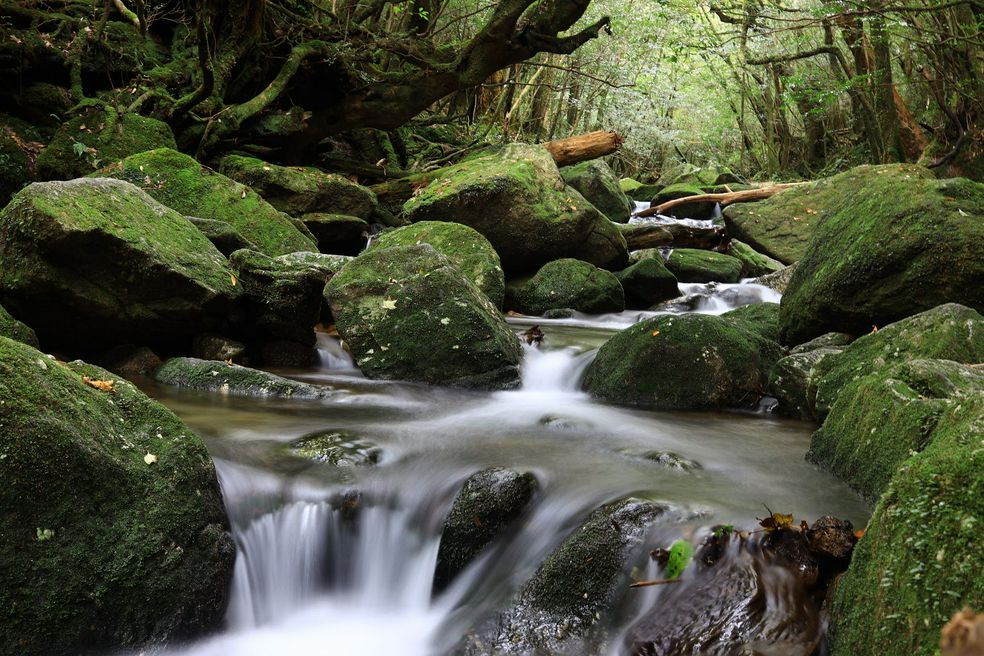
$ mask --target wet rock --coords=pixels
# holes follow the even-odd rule
[[[463,275],[454,263],[427,244],[409,247],[398,246],[366,252],[353,260],[332,278],[326,290],[339,333],[349,346],[359,368],[370,378],[401,379],[444,385],[490,389],[506,388],[518,384],[521,347],[518,339],[490,300]]]
[[[4,435],[0,449],[0,508],[0,602],[4,609],[2,651],[12,654],[58,654],[139,650],[148,643],[191,638],[219,628],[224,614],[235,554],[214,468],[203,442],[174,415],[115,374],[81,362],[59,363],[29,346],[0,337],[0,434]],[[99,390],[83,379],[112,382],[112,391]]]
[[[666,300],[674,298],[680,295],[677,278],[666,268],[661,257],[641,259],[627,268],[615,274],[625,293],[626,306],[633,309],[644,309]]]
[[[680,204],[666,211],[665,215],[696,220],[707,220],[713,217],[717,203],[712,201],[694,201]],[[686,183],[677,183],[668,186],[659,191],[651,200],[651,205],[656,206],[669,201],[700,195],[704,193],[700,187]]]
[[[331,431],[319,431],[302,437],[292,442],[289,447],[290,453],[296,456],[324,464],[341,467],[364,466],[371,466],[378,463],[382,454],[381,448],[370,442],[359,439],[345,432]]]
[[[838,519],[828,515],[822,517],[815,521],[806,534],[810,550],[815,556],[821,559],[843,563],[845,569],[858,539],[855,534],[853,525],[850,521]]]
[[[314,399],[331,397],[334,391],[329,387],[312,385],[283,378],[267,372],[218,361],[210,361],[180,357],[170,359],[155,372],[154,377],[157,382],[167,385],[236,396],[251,396]]]
[[[207,333],[195,336],[192,345],[192,351],[193,357],[204,360],[227,361],[240,361],[245,357],[246,347],[241,342],[219,335]]]
[[[222,221],[188,216],[187,219],[206,236],[211,243],[227,258],[233,252],[240,249],[256,250],[256,246],[246,239],[228,223]]]
[[[678,316],[661,316],[638,323],[616,334],[602,346],[586,373],[582,387],[593,396],[614,404],[655,409],[689,409],[754,405],[764,392],[767,372],[780,355],[780,346],[750,330],[740,321],[733,322],[719,317],[693,314]]]
[[[674,249],[666,262],[666,266],[676,277],[681,282],[716,282],[735,283],[739,281],[742,265],[738,259],[723,254],[705,250],[684,248],[686,249]]]
[[[783,343],[795,345],[832,330],[860,335],[947,302],[960,303],[984,312],[984,185],[964,179],[936,180],[925,168],[892,166],[858,168],[834,178],[845,196],[817,209],[823,216],[784,296],[781,322]]]
[[[97,360],[101,366],[128,379],[136,377],[151,375],[162,363],[161,359],[150,348],[131,345],[121,345],[101,354]]]
[[[16,340],[36,348],[39,346],[38,340],[36,335],[30,327],[14,318],[0,305],[0,336]]]
[[[778,292],[781,294],[785,292],[796,269],[796,264],[785,267],[773,273],[761,276],[753,280],[754,283],[765,286]]]
[[[618,179],[610,167],[602,160],[593,160],[560,169],[560,173],[567,184],[578,191],[583,197],[613,222],[626,223],[634,207],[632,202],[620,187]]]
[[[831,332],[820,336],[793,348],[788,352],[792,355],[803,353],[807,353],[822,348],[833,349],[841,351],[853,342],[857,337],[844,333]]]
[[[369,230],[369,224],[363,219],[358,217],[340,214],[320,213],[309,213],[302,216],[303,223],[317,241],[320,252],[333,254],[356,255],[366,247]]]
[[[98,175],[125,180],[145,189],[148,194],[161,203],[183,214],[228,223],[257,249],[268,255],[278,255],[298,251],[316,251],[316,244],[293,224],[290,218],[272,206],[251,189],[202,165],[193,158],[168,148],[160,148],[130,156],[99,171]]]
[[[567,319],[572,318],[576,312],[573,308],[553,308],[555,309],[550,309],[544,312],[542,316],[547,319]]]
[[[769,374],[768,390],[778,401],[777,411],[783,415],[810,421],[818,420],[816,409],[817,384],[828,357],[839,354],[843,349],[837,348],[818,348],[812,350],[793,353],[778,360]]]
[[[671,452],[653,450],[638,453],[637,457],[647,460],[668,469],[691,472],[702,469],[700,463],[683,457]]]
[[[539,315],[550,309],[567,308],[590,314],[622,311],[625,307],[623,288],[614,274],[583,261],[567,258],[547,263],[531,278],[511,281],[508,290],[508,304],[510,308],[524,314]]]
[[[741,278],[756,278],[773,274],[785,268],[784,264],[768,256],[758,252],[750,246],[736,239],[730,239],[725,254],[734,257],[742,263]]]
[[[188,220],[153,199],[135,186],[118,180],[85,178],[64,182],[34,183],[18,193],[0,215],[0,298],[7,309],[34,329],[47,349],[96,350],[122,343],[179,343],[204,330],[222,328],[234,317],[240,292],[224,257]]]
[[[526,511],[538,488],[537,479],[530,473],[524,473],[502,468],[489,468],[476,473],[467,479],[455,499],[443,528],[437,559],[434,582],[434,593],[442,592],[458,574],[495,540],[499,537]]]
[[[763,547],[774,558],[781,562],[782,566],[793,573],[805,587],[809,588],[817,583],[820,573],[820,565],[816,556],[811,549],[806,535],[798,529],[781,529],[770,532],[763,541]]]
[[[428,244],[455,263],[461,272],[499,308],[503,305],[505,290],[504,276],[498,255],[487,239],[474,229],[458,223],[439,221],[422,221],[415,224],[384,233],[374,239],[371,249]]]
[[[618,269],[625,266],[627,251],[624,239],[615,225],[571,187],[566,186],[551,156],[540,146],[513,144],[492,153],[473,158],[448,169],[447,175],[433,182],[404,205],[404,212],[411,221],[452,221],[470,226],[486,237],[499,254],[503,268],[511,272],[533,271],[547,262],[564,257],[576,257],[601,267]]]

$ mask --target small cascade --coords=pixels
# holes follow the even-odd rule
[[[521,390],[529,392],[577,392],[584,372],[595,355],[594,351],[582,352],[572,347],[549,351],[533,347],[526,347],[521,377]]]
[[[352,356],[344,347],[340,338],[319,332],[317,335],[317,348],[319,355],[321,368],[325,370],[331,370],[352,371],[356,369]]]

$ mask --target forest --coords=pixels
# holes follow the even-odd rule
[[[620,656],[984,656],[984,71],[984,0],[0,0],[0,609],[0,656],[151,655],[469,656],[574,654]]]

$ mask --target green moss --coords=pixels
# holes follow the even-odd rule
[[[330,388],[307,384],[283,378],[267,372],[222,362],[180,357],[170,359],[155,372],[154,377],[157,382],[168,385],[237,396],[268,396],[284,398],[300,398],[317,399],[331,396],[332,392]]]
[[[764,338],[773,342],[777,342],[778,336],[779,314],[780,308],[779,304],[764,302],[750,304],[725,313],[721,317],[739,325],[748,330],[759,335]]]
[[[131,156],[100,171],[99,175],[122,179],[141,187],[156,200],[186,215],[223,221],[231,225],[244,237],[269,256],[299,251],[315,251],[317,246],[293,225],[290,219],[262,199],[257,193],[242,185],[201,165],[191,157],[167,148],[161,148]]]
[[[0,130],[0,208],[7,204],[11,196],[31,181],[32,177],[31,164],[26,152],[20,147],[14,137],[23,138],[14,131],[12,127],[2,126]],[[6,117],[0,114],[0,124],[6,123]]]
[[[738,259],[724,254],[699,249],[679,248],[672,251],[666,263],[667,268],[675,275],[680,282],[708,282],[715,281],[729,283],[736,283],[740,279],[742,264]]]
[[[469,278],[497,307],[502,307],[505,290],[503,273],[498,255],[487,240],[479,233],[470,227],[450,222],[425,221],[378,235],[372,243],[370,249],[428,244],[454,262],[465,276]]]
[[[620,187],[619,182],[611,168],[602,160],[593,160],[560,169],[561,174],[567,184],[574,188],[609,219],[614,222],[621,223],[627,222],[634,206],[632,202]]]
[[[741,277],[746,278],[750,277],[755,278],[777,272],[784,268],[784,264],[766,255],[761,254],[750,246],[736,239],[730,239],[726,254],[738,259],[742,263]]]
[[[625,307],[624,293],[621,284],[614,274],[579,260],[566,258],[545,264],[535,275],[519,284],[510,286],[509,303],[511,309],[525,314],[540,315],[551,309],[567,308],[591,314],[622,311]]]
[[[0,477],[5,482],[0,490],[0,563],[0,602],[5,610],[3,654],[62,654],[136,648],[152,640],[187,638],[215,627],[223,614],[235,556],[212,463],[202,441],[168,410],[110,372],[79,362],[62,364],[25,345],[0,337]],[[83,383],[83,375],[95,380],[113,380],[113,392],[102,391]]]
[[[0,336],[6,337],[14,340],[19,341],[36,348],[38,347],[38,340],[34,332],[30,327],[14,318],[0,305]]]
[[[647,309],[653,305],[680,296],[677,278],[666,268],[660,253],[659,257],[645,257],[615,275],[623,288],[627,307],[635,309]]]
[[[947,302],[957,302],[984,311],[984,185],[961,179],[937,181],[926,170],[916,167],[885,166],[881,167],[860,167],[829,180],[822,188],[827,198],[816,206],[816,216],[824,219],[813,235],[809,250],[797,267],[783,300],[782,332],[785,343],[796,344],[831,330],[859,334]]]

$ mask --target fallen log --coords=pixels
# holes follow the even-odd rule
[[[598,131],[543,143],[541,145],[547,149],[559,167],[563,167],[598,158],[614,153],[620,148],[624,141],[623,137],[613,131]]]
[[[641,217],[647,217],[662,214],[675,207],[694,202],[719,202],[723,207],[733,203],[763,200],[772,196],[786,189],[805,184],[809,182],[799,182],[797,183],[785,183],[759,188],[734,192],[702,194],[673,199],[639,212],[636,216]]]
[[[629,251],[640,250],[665,246],[671,246],[675,248],[690,248],[713,249],[726,239],[725,230],[722,226],[702,227],[697,227],[680,224],[619,224],[619,228],[626,240]]]

